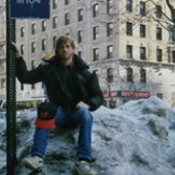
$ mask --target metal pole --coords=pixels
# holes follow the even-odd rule
[[[6,134],[7,138],[6,142],[7,146],[7,175],[15,175],[15,167],[17,163],[16,158],[16,83],[15,72],[16,74],[15,65],[15,59],[13,53],[11,48],[10,50],[10,42],[13,41],[14,43],[15,39],[15,21],[14,19],[10,19],[9,13],[10,11],[10,0],[7,0],[6,3],[6,24],[7,24],[6,28],[7,34],[6,41],[6,77],[7,81],[6,85],[7,95],[6,94],[7,102],[7,120],[6,118],[7,123]]]

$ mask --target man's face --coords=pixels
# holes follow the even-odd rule
[[[59,46],[58,50],[58,54],[60,58],[64,61],[69,60],[71,57],[72,59],[72,57],[74,53],[74,48],[72,47],[70,42],[65,42],[67,43],[63,43],[63,44]]]

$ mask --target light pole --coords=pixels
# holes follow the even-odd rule
[[[7,175],[15,175],[15,167],[17,162],[16,159],[16,85],[15,74],[16,72],[15,67],[15,63],[14,54],[10,48],[11,46],[11,41],[15,41],[15,21],[14,19],[10,19],[9,13],[10,11],[10,0],[7,0],[6,3],[6,27],[7,31],[6,36],[6,71],[6,77],[7,81],[6,86],[7,110],[7,120],[6,118],[7,124],[6,132],[7,140],[6,138],[7,152]]]

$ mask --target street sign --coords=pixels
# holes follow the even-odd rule
[[[41,18],[46,19],[50,18],[50,0],[11,0],[10,9],[10,17],[13,18]]]

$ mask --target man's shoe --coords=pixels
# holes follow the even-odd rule
[[[90,163],[86,161],[82,160],[84,161],[77,161],[74,166],[73,168],[73,172],[77,175],[95,175],[96,173],[95,172],[90,165]]]
[[[32,169],[36,170],[41,168],[43,165],[43,158],[42,158],[38,156],[34,156],[30,157],[26,157],[23,161],[23,165],[31,169]]]

